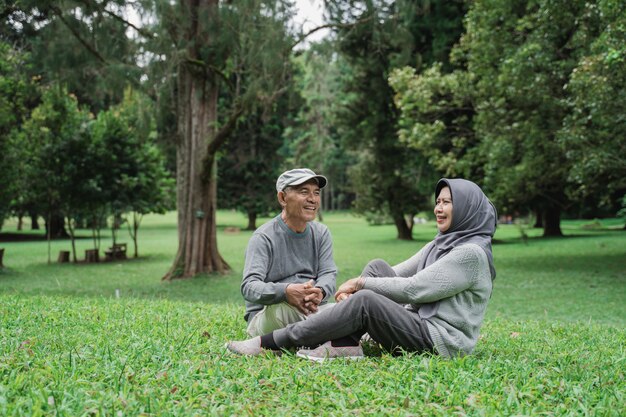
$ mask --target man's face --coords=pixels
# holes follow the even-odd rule
[[[321,200],[320,189],[315,180],[310,181],[300,185],[288,187],[283,193],[285,204],[284,209],[288,218],[305,222],[311,221],[315,219]]]

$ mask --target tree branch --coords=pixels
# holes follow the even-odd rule
[[[94,2],[87,0],[80,1],[88,8],[96,8],[100,11],[108,15],[118,21],[132,28],[140,34],[148,38],[154,38],[155,34],[151,32],[137,26],[120,16],[113,12],[108,10],[104,7],[99,7],[101,6],[98,2]],[[106,2],[102,4],[106,7]]]
[[[302,42],[308,37],[313,34],[323,29],[331,28],[335,28],[339,29],[344,28],[350,28],[356,26],[360,24],[366,23],[374,18],[375,14],[373,14],[365,18],[358,20],[353,23],[331,23],[322,25],[314,28],[305,33],[298,38],[289,48],[292,49]]]
[[[240,117],[244,111],[243,106],[239,105],[236,105],[235,109],[233,109],[226,122],[218,131],[215,136],[210,142],[208,146],[208,156],[215,154],[217,151],[223,144],[234,129],[237,122]]]
[[[218,131],[213,139],[209,142],[206,155],[203,162],[202,182],[207,183],[211,181],[213,165],[217,151],[224,143],[234,129],[239,118],[244,112],[243,106],[237,105],[230,115],[227,121]]]
[[[61,10],[55,6],[51,6],[51,9],[53,12],[70,31],[79,42],[93,55],[100,61],[104,64],[108,64],[107,62],[97,50],[85,40],[81,36],[74,26],[69,23],[64,17]]]
[[[112,12],[105,9],[103,9],[103,12],[122,23],[132,28],[137,32],[143,36],[149,38],[154,38],[155,34],[152,32],[146,30],[137,26],[116,14]]]
[[[231,91],[234,91],[234,87],[231,81],[227,77],[224,73],[217,68],[205,62],[200,60],[187,57],[185,60],[187,63],[203,69],[207,69],[219,76],[227,85]]]

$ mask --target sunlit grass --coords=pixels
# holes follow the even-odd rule
[[[169,266],[176,249],[175,214],[147,217],[140,231],[140,259],[98,264],[47,264],[47,242],[0,243],[6,250],[4,263],[9,267],[0,273],[0,416],[72,415],[406,415],[625,415],[624,380],[626,337],[626,234],[614,228],[582,228],[584,222],[564,222],[565,239],[540,239],[541,230],[527,229],[528,239],[522,239],[517,225],[499,226],[494,254],[498,275],[480,341],[473,356],[449,361],[426,355],[391,356],[377,353],[357,363],[310,364],[289,354],[279,358],[241,358],[227,355],[222,347],[226,340],[244,337],[243,304],[239,291],[244,249],[251,232],[233,229],[246,227],[245,217],[233,212],[219,212],[219,249],[234,269],[231,274],[163,283],[160,279]],[[394,226],[367,226],[363,220],[344,213],[330,213],[323,218],[333,235],[340,282],[359,273],[366,261],[376,257],[397,263],[415,252],[436,234],[434,224],[416,225],[414,242],[396,241]],[[60,250],[69,250],[69,241],[52,242],[53,261]],[[92,244],[87,238],[79,241],[80,254]],[[120,241],[131,242],[120,233]],[[2,230],[10,232],[11,222]]]

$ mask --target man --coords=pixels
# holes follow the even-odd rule
[[[280,214],[254,232],[246,249],[244,270],[241,291],[246,303],[246,313],[244,318],[248,321],[248,334],[253,337],[273,331],[294,322],[300,321],[322,309],[332,307],[325,302],[335,294],[337,269],[333,259],[331,235],[326,226],[314,220],[319,209],[321,189],[327,184],[327,179],[321,175],[317,175],[310,169],[300,168],[287,171],[280,175],[276,182],[277,198],[283,210]]]

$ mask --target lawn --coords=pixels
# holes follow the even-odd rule
[[[239,291],[244,248],[251,232],[239,230],[246,222],[238,213],[219,212],[219,249],[234,269],[230,275],[202,277],[165,283],[159,280],[168,268],[176,248],[175,215],[147,217],[140,231],[139,259],[97,264],[48,264],[46,241],[4,242],[6,268],[0,272],[0,416],[255,415],[625,415],[626,285],[626,234],[616,221],[589,222],[579,221],[563,222],[564,239],[541,239],[539,230],[528,229],[524,240],[517,225],[500,225],[493,251],[498,275],[479,344],[473,356],[452,360],[426,355],[391,356],[370,348],[369,357],[357,363],[312,364],[288,354],[281,357],[238,358],[224,352],[224,341],[244,337],[243,304]],[[323,218],[333,235],[340,282],[358,274],[368,260],[379,257],[394,263],[407,258],[435,235],[434,224],[416,225],[413,242],[397,242],[393,226],[367,226],[364,220],[345,213],[330,213]],[[52,258],[70,247],[68,241],[52,241]],[[80,259],[91,245],[90,239],[78,240]],[[7,223],[2,232],[14,231],[14,224]],[[131,243],[121,232],[121,240]]]

